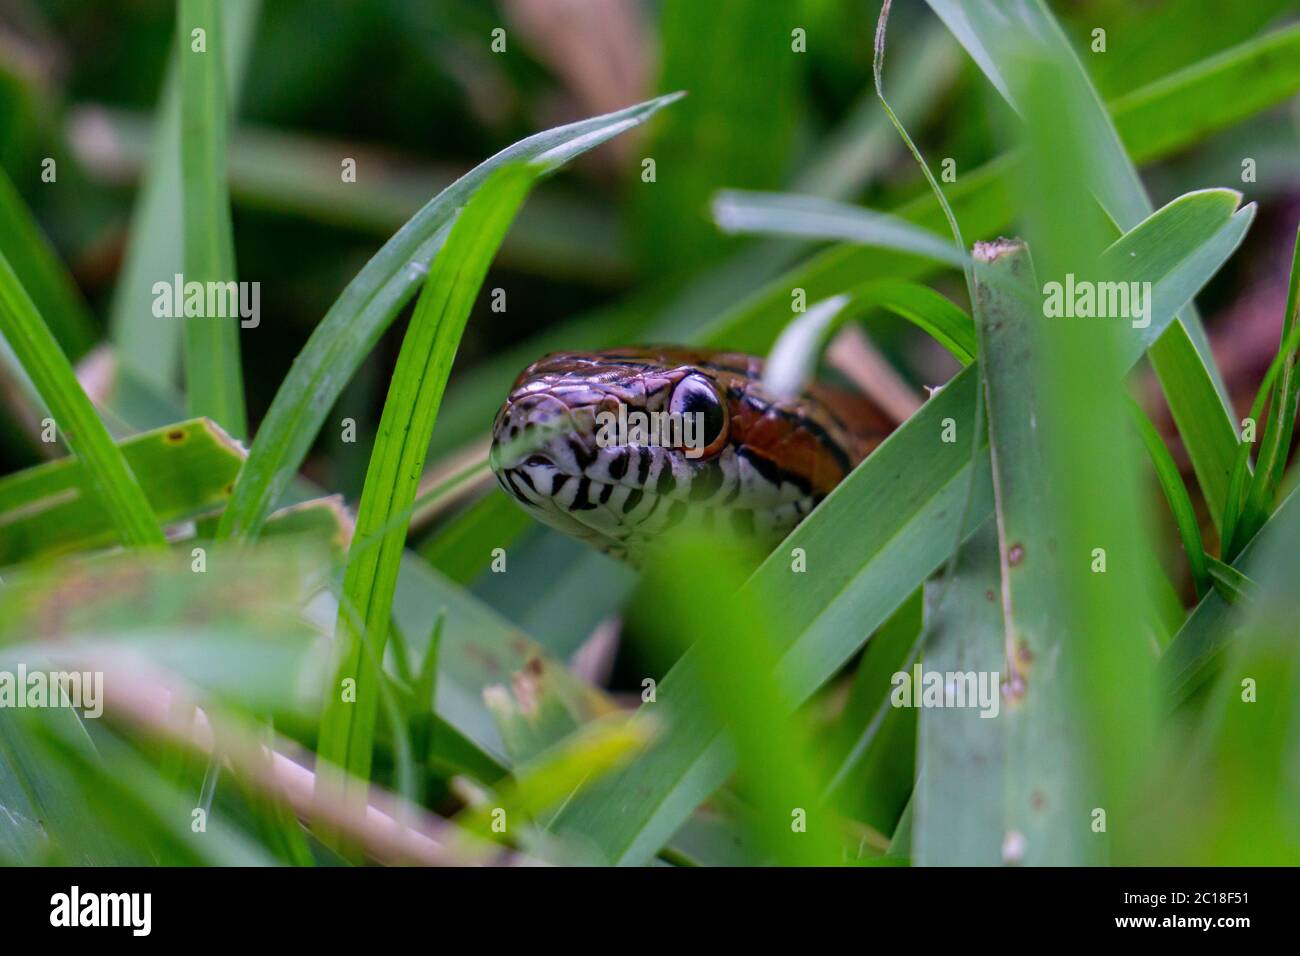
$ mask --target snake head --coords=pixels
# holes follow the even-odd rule
[[[804,473],[808,450],[816,447],[798,418],[765,394],[758,379],[759,360],[744,356],[664,348],[551,354],[523,370],[495,418],[489,461],[502,488],[538,519],[634,564],[667,529],[691,520],[707,530],[733,531],[775,542],[810,510],[821,495]]]

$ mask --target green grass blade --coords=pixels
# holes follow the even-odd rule
[[[1223,656],[1241,622],[1229,603],[1216,588],[1201,601],[1178,632],[1160,662],[1161,677],[1175,703],[1185,702],[1211,679],[1221,664]],[[1300,518],[1300,489],[1289,495],[1255,536],[1246,545],[1232,563],[1233,567],[1259,581],[1267,577],[1264,555],[1295,544],[1295,539],[1287,533]]]
[[[758,844],[780,865],[832,865],[842,861],[841,840],[832,821],[837,813],[810,753],[814,742],[802,715],[794,712],[796,702],[777,665],[783,653],[774,623],[779,620],[770,591],[766,600],[743,588],[748,556],[723,537],[698,535],[681,536],[656,555],[648,567],[643,595],[653,596],[633,607],[637,619],[653,621],[658,641],[691,648],[697,682],[691,689],[701,694],[712,719],[723,729],[723,739],[736,760],[738,790],[751,809],[745,816]],[[794,827],[793,815],[802,811],[805,827]],[[679,684],[674,692],[661,687],[664,697],[686,690]]]
[[[1252,598],[1258,594],[1258,585],[1231,565],[1211,556],[1208,560],[1210,575],[1216,588],[1223,597],[1231,604],[1240,600]]]
[[[517,768],[508,779],[494,788],[494,800],[463,813],[457,820],[469,831],[490,839],[493,813],[498,809],[505,810],[506,833],[518,833],[521,821],[535,821],[563,801],[574,791],[593,784],[625,763],[652,738],[655,729],[653,721],[616,714],[593,722],[578,729],[555,746],[540,753]]]
[[[634,234],[643,263],[659,273],[679,274],[696,269],[726,252],[726,239],[712,227],[707,217],[708,198],[721,186],[761,189],[777,188],[786,172],[793,152],[798,119],[798,75],[804,58],[791,51],[791,24],[788,12],[777,5],[734,0],[699,3],[694,0],[665,0],[658,13],[663,62],[657,86],[660,91],[687,90],[690,95],[677,109],[659,116],[638,156],[655,160],[654,182],[634,181],[632,200]]]
[[[666,96],[614,113],[549,130],[520,141],[475,168],[435,197],[386,243],[349,284],[313,332],[281,386],[257,434],[218,531],[219,537],[255,535],[302,462],[325,418],[352,373],[418,287],[429,264],[441,246],[457,213],[496,168],[516,160],[533,161],[552,169],[640,123],[678,96]]]
[[[106,546],[116,540],[115,529],[92,495],[82,494],[87,472],[81,460],[67,457],[0,478],[0,565],[11,565],[39,556]],[[219,509],[245,457],[242,449],[209,420],[202,419],[180,423],[129,438],[117,445],[130,470],[136,476],[157,520],[165,525]]]
[[[977,708],[925,708],[919,714],[918,770],[911,810],[911,858],[916,865],[996,865],[1002,863],[1002,836],[1006,828],[1004,808],[1005,741],[998,718],[985,718]],[[997,597],[1001,588],[996,527],[988,520],[962,548],[924,652],[924,669],[929,672],[1002,672],[1005,668],[1002,609]]]
[[[5,172],[0,169],[0,249],[22,281],[38,310],[51,324],[51,331],[65,353],[75,362],[91,348],[97,337],[95,324],[77,286]]]
[[[978,304],[974,315],[980,338],[980,370],[985,380],[1000,576],[996,593],[1002,610],[1004,714],[999,718],[1006,741],[1004,824],[1008,838],[1004,854],[1009,861],[1038,865],[1078,864],[1088,860],[1083,827],[1069,825],[1081,814],[1082,768],[1079,736],[1073,731],[1067,681],[1071,674],[1071,647],[1062,622],[1060,586],[1064,558],[1048,544],[1054,537],[1050,482],[1043,481],[1051,463],[1039,432],[1044,334],[1036,334],[1038,288],[1024,243],[1001,240],[974,248]],[[1054,661],[1051,667],[1034,666],[1041,661]]]
[[[1253,478],[1249,485],[1237,533],[1239,540],[1248,540],[1267,519],[1277,494],[1290,450],[1300,392],[1300,377],[1296,373],[1297,358],[1300,354],[1300,340],[1296,340],[1295,331],[1300,325],[1300,232],[1294,250],[1279,350],[1269,371],[1266,382],[1280,375],[1277,386],[1271,392],[1269,417],[1260,446]],[[1269,385],[1262,385],[1260,391],[1265,392]]]
[[[357,528],[345,574],[343,603],[356,610],[357,620],[341,612],[336,630],[341,644],[341,662],[323,714],[318,750],[322,758],[363,780],[368,778],[372,756],[378,661],[382,658],[409,518],[393,524],[392,516],[403,514],[414,502],[443,391],[472,306],[492,258],[539,172],[534,167],[507,165],[488,178],[461,212],[435,262],[404,341],[385,404],[358,511]],[[355,702],[343,700],[338,690],[345,680],[355,680]]]
[[[969,315],[942,295],[924,286],[906,281],[873,280],[845,294],[819,303],[787,325],[769,353],[764,370],[764,383],[777,394],[795,394],[808,383],[827,344],[845,323],[875,311],[885,311],[907,320],[931,335],[964,365],[974,360],[976,345],[974,325]]]
[[[1300,25],[1292,25],[1255,38],[1179,70],[1113,101],[1110,106],[1121,136],[1131,156],[1164,155],[1186,146],[1189,136],[1199,137],[1204,128],[1224,128],[1290,98],[1300,86]],[[1196,116],[1196,124],[1186,122],[1189,116]]]
[[[1130,402],[1131,419],[1146,449],[1157,478],[1175,521],[1189,565],[1198,597],[1204,597],[1210,584],[1206,553],[1198,521],[1191,500],[1176,464],[1159,433],[1145,413],[1136,403]]]
[[[809,196],[724,190],[713,197],[712,208],[714,221],[724,232],[835,240],[911,253],[960,268],[967,262],[964,252],[946,239],[896,216]]]
[[[181,321],[160,319],[153,316],[154,283],[167,280],[184,271],[184,237],[181,177],[181,96],[178,60],[173,57],[167,69],[157,109],[155,131],[146,172],[139,188],[121,270],[110,306],[109,323],[110,336],[120,360],[145,381],[159,388],[174,388],[181,354]],[[237,105],[246,62],[249,58],[261,0],[224,0],[220,5],[223,15],[225,62],[230,105]]]
[[[1233,560],[1266,519],[1247,514],[1247,495],[1253,486],[1249,462],[1250,443],[1243,442],[1238,449],[1231,476],[1227,510],[1224,517],[1223,551],[1227,560]],[[1257,423],[1263,415],[1272,392],[1274,380],[1293,358],[1300,345],[1300,323],[1291,327],[1260,383],[1248,417]],[[1253,482],[1265,480],[1256,473]],[[1250,518],[1254,518],[1247,527],[1242,524]],[[1267,507],[1262,502],[1256,506],[1262,508]]]
[[[178,0],[177,14],[181,86],[181,181],[184,230],[184,282],[220,283],[233,289],[236,273],[226,166],[227,117],[223,51],[223,22],[216,0]],[[188,315],[183,319],[186,392],[191,415],[209,417],[238,440],[246,437],[247,429],[239,351],[239,317],[210,315],[204,307],[197,316]]]
[[[533,519],[514,503],[495,490],[473,504],[444,529],[434,535],[419,548],[421,555],[437,570],[459,584],[467,585],[490,565],[492,548],[505,545],[534,524]]]
[[[164,535],[138,482],[78,382],[73,369],[7,260],[0,254],[0,331],[53,417],[58,429],[85,467],[90,491],[100,500],[122,543],[131,546],[162,545]]]

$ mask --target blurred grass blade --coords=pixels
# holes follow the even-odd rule
[[[357,526],[344,579],[344,602],[356,610],[357,620],[341,612],[336,629],[341,653],[340,669],[328,695],[318,745],[320,757],[364,781],[369,775],[372,754],[378,661],[382,658],[409,518],[395,523],[390,520],[413,505],[441,399],[470,311],[493,256],[537,176],[537,168],[511,164],[493,172],[467,204],[435,260],[403,344],[385,404],[358,511]],[[355,701],[345,700],[339,691],[345,680],[355,680]]]
[[[911,253],[960,268],[966,263],[966,255],[950,241],[901,218],[859,207],[808,196],[723,190],[712,199],[713,220],[725,232],[835,240]]]
[[[650,564],[645,594],[654,596],[654,607],[637,607],[637,616],[655,620],[661,640],[688,645],[690,649],[656,688],[657,704],[644,708],[645,715],[663,719],[680,745],[691,740],[725,767],[736,763],[740,787],[754,806],[750,821],[760,846],[779,863],[828,865],[842,859],[823,785],[807,755],[808,739],[790,713],[799,699],[774,666],[783,653],[773,608],[764,596],[735,590],[743,579],[738,551],[723,542],[694,537],[677,539]],[[654,854],[704,797],[716,787],[715,775],[705,767],[705,778],[688,771],[683,794],[666,794],[658,775],[664,768],[657,748],[614,777],[575,797],[559,814],[551,828],[562,836],[571,830],[594,843],[609,863],[636,864]],[[632,837],[630,846],[609,842],[601,818],[607,816],[651,825]],[[675,746],[683,762],[698,762],[699,750],[691,755]],[[797,811],[803,811],[806,833],[792,826]]]
[[[655,731],[654,721],[646,719],[633,719],[623,714],[615,714],[592,722],[578,729],[563,741],[516,768],[506,782],[494,788],[494,801],[465,812],[457,819],[465,828],[490,839],[493,814],[498,810],[504,810],[508,833],[517,828],[520,818],[545,824],[544,813],[562,802],[574,791],[593,784],[625,763],[652,738]]]
[[[637,173],[645,174],[639,157],[654,159],[654,180],[635,182],[631,199],[633,233],[645,270],[673,275],[695,270],[725,253],[727,240],[708,222],[708,198],[721,186],[761,189],[777,188],[786,173],[794,150],[799,118],[797,94],[804,57],[792,53],[790,15],[781,5],[734,0],[667,0],[658,6],[661,71],[657,81],[659,91],[688,90],[690,95],[677,109],[661,115],[649,128],[648,141],[639,148]]]
[[[1185,702],[1212,678],[1240,621],[1229,602],[1216,589],[1202,599],[1177,633],[1160,662],[1161,675],[1174,704]],[[1259,556],[1285,546],[1294,547],[1294,538],[1286,538],[1287,527],[1294,527],[1300,510],[1300,489],[1291,492],[1271,517],[1234,560],[1232,566],[1256,578],[1264,576],[1256,564],[1265,560]]]
[[[395,156],[388,148],[340,140],[253,123],[241,123],[231,130],[228,169],[232,202],[237,207],[274,213],[387,238],[431,197],[454,181],[463,168],[450,164],[430,163],[407,156]],[[562,189],[537,192],[503,245],[500,261],[512,269],[589,283],[598,287],[620,287],[631,278],[626,243],[612,207],[596,196],[573,195]],[[98,104],[78,108],[71,121],[74,127],[93,121],[108,141],[74,142],[84,163],[107,180],[138,176],[159,128],[142,113]],[[342,182],[333,158],[346,148],[369,173],[354,182]]]
[[[490,542],[495,546],[511,541],[534,524],[533,518],[495,489],[459,515],[445,528],[435,534],[419,548],[420,554],[437,570],[459,584],[467,585],[490,565],[492,558],[491,549],[485,545]]]
[[[0,249],[24,284],[38,311],[50,322],[51,332],[71,361],[75,362],[91,349],[97,336],[97,331],[80,291],[6,173],[0,168]]]
[[[1291,446],[1300,394],[1300,377],[1295,373],[1300,344],[1295,334],[1300,325],[1300,231],[1298,231],[1294,250],[1278,355],[1269,371],[1269,378],[1280,375],[1277,387],[1271,390],[1270,411],[1256,462],[1254,477],[1249,486],[1237,534],[1240,541],[1248,540],[1266,520],[1275,501]],[[1261,384],[1261,392],[1269,387]]]
[[[1177,465],[1157,430],[1141,407],[1130,400],[1129,407],[1133,424],[1143,442],[1161,488],[1177,527],[1189,565],[1198,598],[1204,597],[1210,584],[1206,553],[1195,511]]]
[[[0,254],[0,331],[51,413],[56,426],[86,469],[87,488],[98,498],[122,542],[130,546],[162,545],[164,535],[138,482],[78,382],[72,368],[5,257]]]
[[[1243,441],[1238,448],[1232,471],[1226,508],[1223,521],[1223,555],[1226,560],[1232,561],[1267,518],[1268,502],[1260,501],[1256,505],[1263,515],[1248,511],[1248,494],[1258,483],[1268,481],[1267,476],[1260,475],[1258,468],[1253,478],[1250,471],[1249,454],[1251,443]],[[1260,383],[1250,411],[1249,419],[1258,423],[1272,395],[1274,380],[1294,362],[1296,350],[1300,348],[1300,322],[1287,328],[1286,336]],[[1275,401],[1270,423],[1277,417],[1277,405]]]
[[[1109,105],[1122,138],[1131,155],[1167,154],[1187,145],[1189,136],[1198,137],[1211,128],[1224,128],[1290,98],[1300,85],[1300,24],[1293,24],[1257,37],[1209,57],[1122,96]],[[1196,116],[1195,124],[1187,122],[1188,116]]]
[[[349,284],[313,332],[278,391],[256,437],[218,530],[219,537],[254,536],[295,474],[333,404],[353,372],[418,287],[458,212],[494,170],[515,160],[533,161],[550,170],[644,121],[656,111],[679,97],[673,95],[534,135],[490,158],[440,193],[396,233]]]
[[[809,382],[827,344],[845,323],[875,311],[885,311],[911,322],[929,334],[964,365],[974,360],[976,347],[974,325],[969,315],[942,295],[924,286],[906,281],[873,280],[846,293],[818,303],[786,326],[769,353],[764,370],[764,383],[777,394],[795,394]]]
[[[236,272],[226,167],[227,117],[223,58],[222,18],[217,0],[178,0],[177,14],[181,86],[181,180],[184,228],[184,281],[235,289]],[[229,315],[208,314],[207,307],[183,319],[186,392],[191,415],[209,417],[239,440],[247,435],[239,344],[241,295],[226,296]],[[192,36],[207,37],[203,44]]]
[[[40,556],[107,546],[116,540],[113,526],[93,494],[82,493],[88,478],[79,459],[65,458],[0,478],[0,566],[15,564]],[[245,456],[241,448],[208,419],[198,419],[135,436],[122,442],[118,446],[131,472],[139,477],[141,487],[158,522],[166,525],[218,509],[222,504]]]
[[[110,336],[120,361],[151,385],[174,389],[180,356],[181,320],[160,320],[153,315],[154,283],[171,279],[185,270],[181,156],[181,98],[178,49],[166,69],[156,114],[155,129],[147,170],[139,188],[122,266],[111,302],[109,320]],[[238,104],[244,69],[252,47],[261,1],[257,0],[221,0],[227,98],[232,108]]]
[[[1036,295],[1031,305],[990,324],[981,361],[999,359],[1004,394],[1001,433],[1021,446],[1008,461],[1006,444],[991,437],[1000,505],[1020,499],[1015,528],[999,510],[1009,681],[1009,779],[1021,787],[1011,798],[1009,831],[1021,834],[1019,858],[1025,861],[1124,862],[1135,844],[1126,830],[1101,839],[1097,828],[1080,825],[1099,808],[1121,820],[1145,807],[1144,781],[1154,759],[1153,651],[1164,628],[1153,601],[1155,568],[1138,484],[1139,452],[1129,423],[1123,378],[1146,344],[1181,328],[1172,317],[1207,279],[1204,271],[1185,272],[1188,249],[1155,222],[1174,228],[1203,208],[1208,229],[1217,215],[1244,230],[1254,209],[1234,213],[1241,196],[1228,189],[1183,196],[1104,249],[1110,230],[1095,217],[1079,216],[1090,203],[1088,182],[1095,132],[1088,121],[1087,90],[1075,81],[1076,64],[1060,56],[1031,57],[1016,63],[1010,80],[1024,111],[1025,175],[1017,188],[1038,277],[1061,288],[1074,276],[1102,295],[1144,262],[1166,274],[1151,286],[1129,287],[1147,300],[1112,304],[1094,321],[1071,321]],[[995,388],[990,384],[990,429],[994,431]]]

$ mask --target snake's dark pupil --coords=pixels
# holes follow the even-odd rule
[[[702,441],[705,446],[711,444],[720,434],[725,424],[724,412],[716,393],[710,385],[695,378],[688,378],[682,382],[673,398],[672,410],[684,415],[702,415],[703,430]]]

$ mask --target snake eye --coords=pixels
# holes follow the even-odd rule
[[[720,451],[728,434],[728,419],[726,411],[714,386],[703,376],[692,374],[682,379],[675,388],[669,403],[669,412],[678,415],[688,415],[697,416],[694,421],[703,425],[695,434],[701,451],[701,457],[710,457]]]

